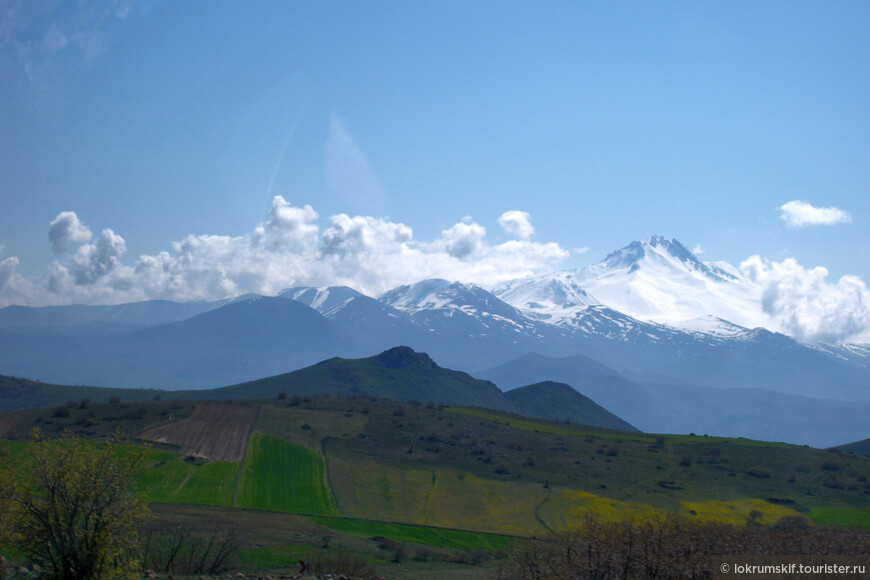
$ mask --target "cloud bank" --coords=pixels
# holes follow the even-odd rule
[[[850,213],[835,207],[815,207],[808,203],[798,200],[794,200],[786,203],[780,206],[781,213],[781,217],[790,228],[800,228],[808,226],[827,225],[834,225],[844,223],[850,223],[852,220]]]
[[[781,331],[803,342],[870,342],[870,294],[864,282],[855,276],[844,276],[835,283],[827,281],[828,271],[822,267],[806,269],[793,259],[776,262],[752,256],[741,264],[741,269],[748,279],[762,287],[761,304],[764,311],[778,321]]]
[[[49,240],[57,255],[40,280],[29,280],[15,273],[18,258],[9,258],[0,263],[0,306],[15,304],[41,305],[77,303],[119,303],[151,299],[187,300],[220,300],[246,293],[273,294],[292,286],[348,285],[373,297],[399,285],[434,277],[488,285],[513,278],[553,271],[570,253],[555,243],[540,243],[528,241],[529,216],[523,212],[507,212],[521,217],[513,222],[518,239],[494,245],[487,241],[485,228],[468,218],[442,231],[438,239],[428,242],[415,240],[411,227],[381,218],[340,214],[329,217],[327,227],[321,227],[319,214],[310,206],[296,207],[279,195],[273,198],[268,220],[243,236],[193,235],[172,244],[172,250],[141,256],[130,265],[123,262],[127,244],[122,236],[107,228],[96,238],[74,211],[61,212],[49,225]]]

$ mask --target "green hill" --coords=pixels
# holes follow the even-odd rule
[[[361,359],[332,358],[306,368],[284,374],[209,391],[207,395],[219,398],[274,398],[283,391],[291,395],[328,395],[376,397],[397,400],[414,400],[448,404],[475,406],[508,411],[514,410],[492,382],[476,379],[465,373],[440,367],[426,354],[418,353],[407,347],[395,347],[375,356]],[[186,392],[184,397],[197,396],[202,397],[203,393]]]
[[[70,401],[80,401],[85,398],[95,403],[107,402],[113,397],[117,397],[127,400],[150,400],[159,395],[161,396],[166,392],[157,390],[147,389],[109,388],[87,386],[76,386],[52,384],[20,378],[0,375],[0,414],[23,409],[43,407],[51,407],[65,404]]]
[[[831,449],[846,453],[852,453],[857,455],[870,456],[870,439],[866,439],[859,441],[842,445],[833,448]]]
[[[562,419],[573,423],[596,426],[615,430],[636,431],[637,429],[625,421],[605,409],[567,384],[550,381],[545,381],[507,391],[504,396],[524,415],[531,417],[557,420]]]

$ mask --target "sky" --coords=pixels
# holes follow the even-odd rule
[[[432,276],[490,285],[511,278],[587,266],[635,240],[661,235],[677,239],[704,260],[744,264],[762,279],[788,280],[815,301],[870,314],[870,190],[870,5],[866,2],[362,2],[90,0],[70,1],[0,0],[0,304],[116,303],[143,299],[216,300],[248,292],[271,294],[293,285],[345,284],[370,294]]]

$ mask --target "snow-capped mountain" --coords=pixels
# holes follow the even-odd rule
[[[703,263],[677,240],[654,236],[642,242],[634,242],[610,254],[600,263],[581,269],[534,278],[513,281],[500,285],[493,290],[495,294],[516,307],[543,315],[547,320],[558,324],[573,317],[583,306],[578,302],[553,300],[553,287],[568,288],[573,292],[572,296],[583,296],[587,305],[599,303],[617,311],[641,320],[667,324],[696,331],[706,330],[716,334],[735,333],[734,326],[746,328],[763,327],[776,330],[776,324],[763,311],[761,305],[761,288],[746,278],[739,270],[724,262]]]
[[[512,281],[499,286],[492,292],[496,296],[533,317],[551,324],[560,324],[590,306],[599,305],[598,301],[581,287],[574,272],[558,272],[547,276],[533,277]]]
[[[444,318],[464,320],[469,332],[481,335],[491,334],[499,330],[536,335],[536,325],[518,309],[499,299],[489,292],[477,286],[437,279],[429,279],[410,285],[402,286],[381,295],[380,302],[407,313],[416,321],[424,327],[436,325]]]

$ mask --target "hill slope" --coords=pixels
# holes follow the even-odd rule
[[[574,423],[624,431],[636,431],[635,427],[605,409],[567,384],[547,381],[512,389],[505,393],[505,398],[526,416],[537,418],[556,420],[562,419]]]

